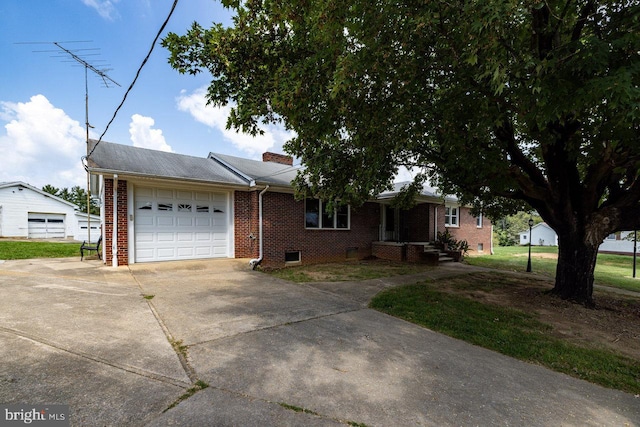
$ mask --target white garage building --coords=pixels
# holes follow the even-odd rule
[[[529,230],[524,231],[519,233],[520,237],[520,245],[525,245],[529,244],[529,236],[532,246],[558,246],[558,238],[554,230],[550,226],[543,222],[532,227],[530,236]]]
[[[86,213],[78,212],[76,205],[23,182],[0,183],[0,237],[30,238],[87,240],[88,222]],[[91,231],[91,241],[96,241],[100,236],[100,221],[99,216],[92,215],[90,223]]]

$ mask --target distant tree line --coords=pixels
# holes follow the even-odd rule
[[[529,227],[528,223],[529,219],[534,219],[534,225],[543,222],[540,216],[536,213],[521,211],[515,214],[503,217],[502,219],[497,220],[494,226],[494,241],[500,246],[509,246],[518,245],[520,241],[519,238],[521,232],[528,231]]]
[[[74,186],[70,189],[66,188],[61,189],[48,184],[42,187],[43,192],[51,194],[78,206],[80,212],[87,212],[87,191],[79,186]],[[99,214],[100,210],[99,207],[92,198],[90,202],[90,210],[91,214]]]

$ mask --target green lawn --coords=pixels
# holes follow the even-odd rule
[[[59,258],[80,256],[80,243],[74,242],[47,242],[25,241],[6,241],[0,240],[0,260],[9,260],[39,258]]]
[[[632,278],[632,270],[633,256],[599,254],[595,272],[595,284],[625,289],[640,292],[640,259],[638,266],[637,278]],[[528,247],[524,246],[498,247],[494,248],[494,255],[487,255],[471,256],[464,259],[468,264],[473,265],[512,271],[526,271],[528,255]],[[532,256],[532,272],[554,277],[557,263],[557,258],[542,258],[547,254],[557,255],[557,247],[543,247],[533,246],[531,250]]]
[[[552,327],[537,320],[537,316],[518,310],[479,302],[463,296],[441,291],[442,283],[424,282],[381,291],[370,303],[371,308],[448,335],[522,360],[542,365],[554,370],[604,386],[636,394],[640,393],[640,362],[603,349],[585,348],[554,337],[549,332]],[[472,276],[456,279],[464,286],[477,287],[480,283]],[[509,286],[509,277],[501,277],[498,286]]]

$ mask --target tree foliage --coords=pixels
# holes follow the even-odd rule
[[[170,64],[184,74],[207,70],[214,76],[206,96],[213,105],[233,104],[228,126],[250,133],[259,133],[262,122],[281,122],[298,135],[285,145],[288,152],[301,158],[306,167],[295,183],[302,193],[357,204],[386,188],[400,165],[420,168],[417,184],[426,179],[495,217],[533,207],[559,235],[559,259],[555,290],[564,297],[591,303],[595,257],[599,243],[612,231],[637,228],[640,224],[640,108],[640,6],[637,0],[499,0],[451,1],[357,0],[348,2],[331,0],[246,0],[224,2],[237,13],[232,28],[216,24],[207,30],[195,22],[185,35],[169,34],[162,43],[171,51]]]
[[[64,200],[72,203],[78,206],[78,210],[81,212],[87,212],[87,192],[79,186],[73,186],[71,189],[65,188],[60,189],[49,184],[42,187],[43,191],[58,197]],[[93,198],[90,202],[91,204],[90,214],[100,214],[100,210]]]
[[[543,221],[536,213],[521,211],[514,214],[504,216],[496,221],[494,225],[494,235],[499,246],[509,246],[518,245],[520,242],[520,233],[529,229],[528,220],[533,219],[535,225]]]

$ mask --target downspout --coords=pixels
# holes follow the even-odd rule
[[[112,253],[112,267],[118,267],[117,251],[118,229],[118,217],[117,213],[118,205],[118,175],[114,173],[113,180],[113,216],[112,239],[112,245],[111,249]]]
[[[493,238],[494,226],[492,222],[491,229],[490,246],[490,254],[493,255],[494,255],[494,245]]]
[[[263,196],[269,188],[269,185],[265,185],[267,186],[259,193],[259,257],[255,259],[250,260],[249,264],[251,265],[253,270],[261,263],[263,259]]]
[[[434,210],[434,241],[437,241],[438,239],[438,214],[437,216],[438,210],[438,205],[435,205]]]

